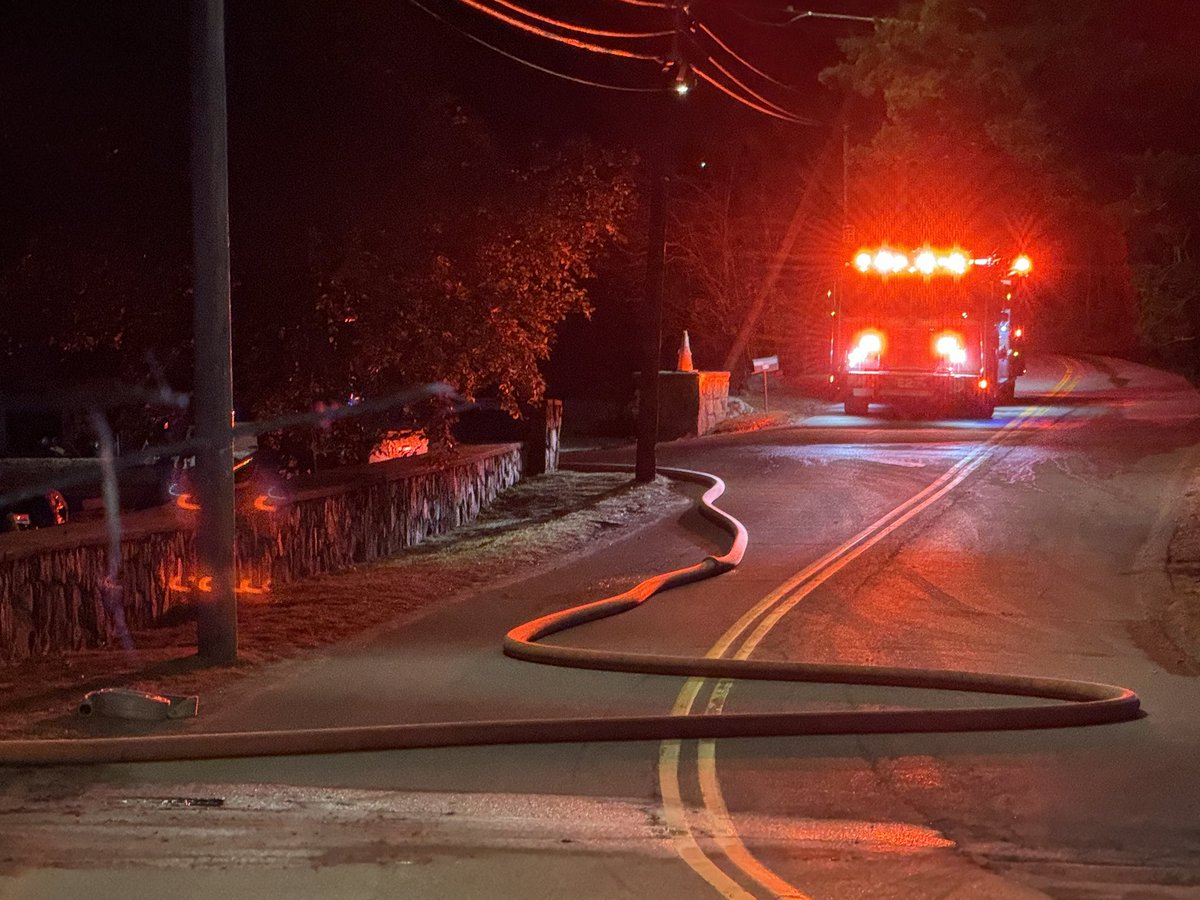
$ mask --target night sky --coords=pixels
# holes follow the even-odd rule
[[[263,316],[307,286],[307,234],[313,226],[350,228],[384,172],[415,152],[404,94],[453,95],[486,121],[496,140],[517,148],[583,133],[602,143],[644,149],[661,125],[661,97],[584,88],[522,67],[465,38],[456,27],[509,52],[583,78],[639,85],[654,83],[654,65],[587,54],[515,32],[454,0],[421,0],[442,22],[404,0],[227,2],[228,79],[235,312],[243,316]],[[0,265],[12,266],[34,239],[121,241],[146,258],[189,259],[188,104],[186,4],[182,1],[89,3],[7,2],[0,10],[0,170],[6,197],[0,208]],[[1070,95],[1057,98],[1063,139],[1095,157],[1163,148],[1200,153],[1195,47],[1200,46],[1200,2],[1096,0],[1106,23],[1095,48],[1094,101],[1075,110]],[[782,2],[696,0],[693,11],[730,45],[794,89],[754,83],[775,102],[824,124],[834,120],[841,99],[816,81],[817,72],[838,60],[837,37],[870,30],[866,24],[810,20],[783,29],[747,20],[778,21]],[[682,165],[733,149],[747,134],[771,134],[803,157],[828,136],[822,126],[797,126],[768,119],[701,85],[674,126]],[[541,12],[612,29],[669,29],[668,13],[611,2],[530,2]],[[1140,45],[1139,53],[1160,63],[1150,78],[1127,80],[1113,47]],[[888,14],[897,4],[885,0],[838,0],[826,8],[851,14]],[[998,25],[1017,17],[1033,0],[986,4]]]
[[[366,66],[382,66],[413,88],[457,94],[503,138],[518,143],[582,132],[603,141],[637,145],[655,118],[653,99],[577,86],[521,67],[479,46],[403,0],[250,3],[228,2],[230,150],[237,210],[300,193],[325,202],[337,179],[370,178],[370,163],[402,144],[404,127],[378,86],[358,79]],[[187,199],[186,26],[182,0],[158,3],[9,2],[0,13],[0,155],[6,187],[0,253],[13,253],[32,222],[123,215],[131,221],[151,219],[161,229]],[[1183,51],[1200,36],[1200,4],[1163,0],[1137,2],[1108,2],[1113,33],[1143,41],[1166,62],[1156,84],[1121,84],[1120,71],[1106,71],[1105,47],[1096,48],[1096,78],[1114,80],[1108,107],[1089,111],[1071,138],[1135,152],[1153,146],[1197,152],[1200,132],[1195,126],[1195,58]],[[820,122],[832,119],[838,98],[816,82],[816,73],[838,59],[837,37],[869,26],[809,19],[785,29],[752,24],[744,18],[779,19],[779,2],[710,3],[697,2],[698,13],[732,46],[796,90],[773,89],[770,98]],[[451,23],[512,53],[587,78],[645,85],[654,66],[578,52],[513,30],[451,0],[429,0],[424,4]],[[699,152],[745,130],[780,126],[702,87],[688,101],[687,141]],[[670,24],[666,13],[613,3],[542,3],[536,9],[614,28],[656,28]],[[1162,109],[1149,130],[1121,130],[1122,110],[1149,103]],[[887,13],[895,4],[878,0],[841,0],[829,8],[858,14]],[[813,139],[798,128],[798,142]],[[238,236],[253,241],[255,228]]]

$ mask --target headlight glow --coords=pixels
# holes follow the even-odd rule
[[[951,334],[946,334],[937,338],[935,345],[935,350],[938,355],[944,357],[951,365],[964,365],[967,360],[966,350],[958,336]]]
[[[960,344],[957,338],[951,335],[943,335],[937,339],[936,346],[936,350],[939,355],[948,356],[955,351],[961,348]]]
[[[883,347],[883,340],[881,334],[874,332],[866,332],[859,335],[855,345],[847,354],[847,365],[852,368],[857,368],[867,364],[871,357],[875,357],[874,366],[878,366],[878,357]]]

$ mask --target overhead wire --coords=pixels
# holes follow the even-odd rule
[[[634,32],[614,31],[593,28],[564,21],[530,10],[509,0],[491,0],[496,4],[504,7],[527,17],[561,29],[597,37],[607,37],[627,39],[642,39],[666,37],[673,37],[675,32],[671,29],[648,32]]]
[[[555,33],[515,18],[476,0],[459,0],[459,2],[484,14],[524,31],[580,49],[591,52],[628,58],[662,62],[661,56],[595,44]]]
[[[660,2],[660,0],[616,0],[627,5],[642,7],[672,10],[677,9],[677,4],[669,2]]]
[[[756,92],[719,63],[712,56],[707,56],[707,62],[744,92],[751,98],[764,106],[774,110],[779,114],[789,118],[799,124],[817,124],[814,120],[806,119],[783,107],[769,100]]]
[[[617,32],[577,25],[535,12],[511,0],[491,0],[495,4],[515,13],[515,17],[481,0],[459,0],[463,5],[520,30],[576,48],[591,52],[660,63],[669,61],[662,56],[594,43],[554,32],[516,17],[523,16],[553,27],[598,37],[644,38],[674,36],[674,31],[648,32]],[[705,51],[706,64],[713,69],[707,72],[695,65],[690,66],[696,75],[732,99],[759,113],[795,124],[818,124],[813,120],[800,116],[762,95]],[[503,56],[530,68],[572,82],[605,89],[644,93],[664,92],[667,88],[621,85],[579,77],[543,66],[501,49],[446,19],[416,0],[410,0],[415,6],[479,44]],[[740,64],[771,83],[787,88],[788,86],[764,72],[735,51],[702,22],[693,21],[690,30],[694,33],[698,29]],[[670,3],[653,3],[648,0],[618,0],[626,4],[675,10],[675,5]],[[714,71],[732,84],[723,83]]]
[[[417,0],[409,0],[409,2],[433,18],[454,30],[464,37],[502,56],[527,67],[554,77],[582,85],[611,90],[636,93],[664,93],[667,88],[622,85],[588,79],[569,74],[540,65],[504,50],[482,39],[435,12]]]
[[[748,69],[757,75],[778,86],[790,90],[794,90],[791,86],[775,78],[754,65],[738,53],[702,22],[698,20],[692,20],[693,29],[698,28],[723,50]]]
[[[794,124],[806,124],[806,122],[797,117],[790,114],[782,114],[759,104],[738,94],[704,71],[694,64],[691,69],[696,75],[736,101],[763,114]]]

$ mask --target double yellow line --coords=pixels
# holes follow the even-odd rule
[[[1033,418],[1047,413],[1046,406],[1029,407],[930,484],[839,546],[812,563],[763,598],[730,627],[706,654],[707,658],[747,659],[779,621],[807,596],[872,547],[950,493]],[[709,836],[732,866],[775,897],[808,900],[807,895],[759,862],[743,844],[721,793],[716,770],[715,740],[705,738],[697,742],[697,776]],[[697,840],[683,801],[679,769],[683,741],[669,740],[660,743],[659,783],[665,819],[680,857],[722,896],[734,900],[753,900],[754,896],[711,859]],[[707,679],[692,677],[684,684],[672,709],[672,715],[689,716]],[[710,694],[704,714],[721,714],[734,682],[727,680],[718,681]],[[1050,391],[1052,397],[1069,392],[1079,380],[1069,361],[1064,376]]]

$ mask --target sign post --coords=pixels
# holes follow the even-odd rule
[[[767,378],[768,373],[780,371],[779,361],[777,356],[770,356],[759,358],[752,358],[753,373],[758,373],[762,375],[763,382],[764,410],[769,413],[769,404]]]

